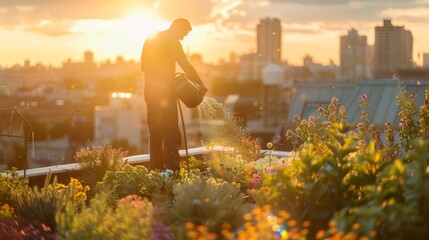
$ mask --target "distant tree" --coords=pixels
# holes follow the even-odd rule
[[[132,145],[130,145],[128,140],[126,139],[116,139],[112,141],[111,146],[116,149],[121,148],[122,150],[127,152],[127,156],[135,155],[139,153],[139,152],[136,146]]]
[[[54,125],[49,129],[49,133],[51,137],[51,138],[55,139],[62,138],[67,135],[70,127],[70,124],[68,120],[63,120],[65,121],[54,123]]]
[[[262,82],[259,80],[253,80],[239,81],[236,79],[225,78],[221,77],[216,77],[218,78],[213,79],[211,89],[214,96],[220,96],[225,97],[231,94],[237,94],[241,96],[250,97],[259,97],[261,93]]]

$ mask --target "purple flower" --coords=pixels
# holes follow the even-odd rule
[[[274,175],[275,173],[275,169],[271,167],[267,167],[266,170],[267,173],[271,175]]]
[[[153,221],[151,227],[152,239],[157,240],[171,240],[175,239],[174,235],[172,233],[169,229],[169,228],[159,222]]]

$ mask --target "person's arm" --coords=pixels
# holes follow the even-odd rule
[[[177,61],[179,65],[185,73],[189,78],[191,80],[199,85],[202,92],[203,92],[204,95],[207,91],[208,90],[204,83],[199,76],[195,69],[189,62],[186,57],[182,57]]]

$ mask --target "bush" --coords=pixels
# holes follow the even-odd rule
[[[68,186],[62,184],[58,184],[56,176],[51,184],[50,182],[51,175],[48,174],[45,180],[44,188],[40,189],[37,186],[33,188],[27,187],[26,192],[15,194],[16,204],[16,211],[17,215],[22,217],[27,220],[32,221],[40,222],[47,225],[54,231],[56,230],[56,217],[57,211],[62,211],[66,206],[70,204],[76,208],[81,207],[86,199],[86,193],[89,189],[88,187],[84,187],[75,179],[71,180]]]
[[[28,178],[26,178],[20,179],[18,173],[16,169],[11,169],[13,170],[7,170],[4,174],[0,174],[0,204],[7,204],[11,206],[13,206],[14,200],[13,195],[14,197],[14,193],[23,192],[26,188],[28,185]]]
[[[102,240],[109,239],[134,239],[138,240],[143,239],[152,239],[151,225],[152,213],[152,204],[146,200],[142,199],[137,196],[129,196],[118,201],[116,209],[115,209],[110,206],[109,194],[99,194],[90,202],[90,208],[86,208],[79,214],[74,217],[69,238],[70,240],[77,239],[77,240],[84,239]]]
[[[244,201],[243,196],[238,189],[231,184],[218,180],[210,179],[208,180],[197,180],[194,182],[179,184],[175,186],[174,191],[175,197],[169,216],[172,226],[177,226],[176,231],[179,235],[186,223],[190,222],[196,225],[203,225],[207,227],[208,231],[216,233],[220,233],[222,224],[227,223],[231,225],[232,231],[243,224],[243,220],[242,216],[249,210],[249,205]]]
[[[85,183],[91,186],[95,186],[97,182],[102,180],[107,171],[116,171],[121,169],[126,163],[126,162],[123,158],[128,154],[120,149],[115,149],[107,143],[102,146],[92,146],[92,148],[83,148],[75,154],[75,160],[80,166],[84,173],[82,179]]]
[[[429,157],[427,150],[429,147],[429,141],[426,139],[414,139],[409,145],[412,150],[405,156],[407,163],[404,164],[401,160],[397,160],[392,164],[388,165],[383,171],[378,174],[374,185],[367,187],[368,194],[372,198],[365,205],[346,208],[339,212],[335,218],[337,229],[342,232],[353,232],[358,235],[363,236],[370,236],[376,233],[378,238],[385,239],[426,239],[429,234]]]
[[[158,201],[171,199],[173,194],[173,185],[176,181],[171,178],[162,176],[161,173],[153,171],[149,172],[144,166],[136,166],[126,165],[122,170],[116,171],[108,171],[102,181],[97,186],[99,192],[106,191],[111,191],[115,198],[122,198],[131,195],[137,195],[141,197],[153,198]]]
[[[3,204],[0,208],[0,222],[2,222],[9,219],[12,219],[14,215],[14,209],[7,204]]]

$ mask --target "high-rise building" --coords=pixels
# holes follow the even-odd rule
[[[281,63],[281,46],[282,36],[281,23],[279,19],[275,18],[266,18],[260,20],[260,22],[257,26],[257,53],[260,59],[263,66],[265,66],[270,63]]]
[[[429,68],[429,53],[423,53],[423,67],[425,68]]]
[[[340,74],[342,80],[353,81],[364,79],[368,77],[367,48],[367,37],[358,34],[357,30],[351,29],[348,34],[340,37]]]
[[[383,21],[383,26],[379,26],[375,27],[375,41],[374,64],[374,74],[376,78],[389,78],[396,73],[398,69],[405,68],[413,67],[413,59],[412,55],[413,49],[413,37],[411,32],[404,29],[404,26],[394,26],[390,19]]]
[[[84,62],[86,65],[90,65],[94,63],[93,59],[94,57],[94,55],[92,51],[86,51],[84,54]]]

